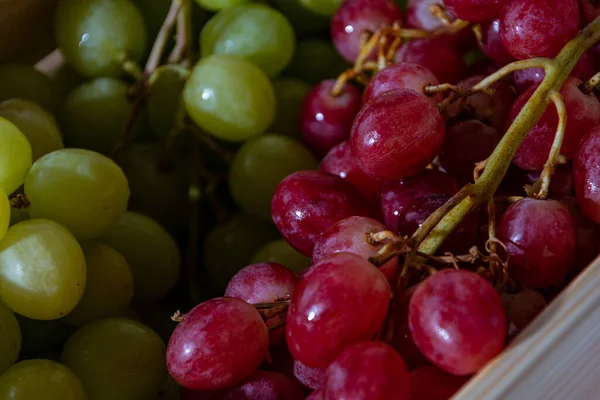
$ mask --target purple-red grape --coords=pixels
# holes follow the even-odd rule
[[[349,183],[340,177],[318,171],[299,171],[288,176],[278,185],[274,194],[271,207],[273,220],[279,231],[288,242],[298,251],[307,256],[311,255],[315,243],[321,233],[340,220],[352,216],[365,216],[369,214],[366,202],[360,193]]]
[[[440,151],[445,137],[445,129],[443,120],[438,110],[427,97],[409,89],[399,89],[376,97],[363,108],[356,118],[352,128],[350,143],[361,169],[370,175],[382,180],[391,180],[403,178],[413,175],[426,167],[437,155]]]
[[[359,400],[408,400],[410,391],[409,386],[409,372],[401,357],[388,345],[381,342],[370,341],[355,344],[346,348],[327,369],[325,386],[324,387],[326,400],[344,400],[348,399]]]
[[[293,367],[294,375],[299,382],[308,388],[313,390],[317,390],[321,388],[324,384],[326,376],[326,369],[322,368],[315,368],[309,367],[294,359]]]
[[[467,382],[467,378],[448,374],[434,366],[425,366],[410,372],[410,400],[450,400],[453,395],[460,390],[463,385]]]
[[[573,196],[573,177],[572,166],[569,164],[563,164],[556,167],[554,172],[552,175],[549,187],[549,198],[558,200],[568,196]],[[537,181],[540,176],[542,171],[524,171],[525,175],[525,184],[533,185]]]
[[[521,285],[532,288],[540,288],[549,287],[560,283],[565,277],[573,262],[576,239],[575,224],[567,208],[559,202],[554,200],[540,200],[527,198],[518,201],[507,208],[498,221],[497,237],[506,245],[510,256],[509,265],[509,274]]]
[[[546,307],[547,303],[543,295],[539,292],[528,288],[525,288],[517,293],[502,293],[501,296],[506,316],[508,323],[513,325],[519,331],[523,329]]]
[[[409,319],[410,329],[415,342],[424,355],[434,364],[446,372],[461,376],[473,374],[502,351],[505,343],[507,324],[500,296],[492,285],[476,273],[466,270],[443,270],[429,277],[418,286],[411,298],[409,309]]]
[[[325,368],[334,360],[343,349],[352,344],[372,338],[380,328],[386,316],[390,300],[390,287],[384,275],[375,267],[363,258],[352,253],[337,253],[316,264],[302,277],[293,296],[287,315],[286,336],[289,349],[295,359],[310,367]]]
[[[503,0],[442,0],[445,6],[449,12],[458,18],[466,21],[479,22],[495,18],[500,15],[502,8]]]
[[[309,92],[303,102],[301,110],[300,124],[302,139],[315,153],[321,157],[325,155],[331,148],[349,138],[352,122],[359,111],[361,106],[361,93],[353,86],[349,84],[344,85],[341,94],[334,96],[330,93],[335,83],[334,79],[322,81]]]
[[[573,165],[574,177],[574,186],[577,199],[582,209],[587,216],[596,223],[600,223],[600,126],[596,126],[588,132],[586,136],[580,142]]]
[[[294,380],[280,373],[257,370],[240,384],[238,386],[228,389],[225,394],[223,400],[304,400],[304,394],[301,386]]]
[[[170,339],[167,350],[167,366],[171,375],[181,386],[191,389],[209,391],[226,388],[238,383],[250,375],[258,366],[267,354],[268,344],[268,330],[257,310],[251,305],[241,300],[232,298],[216,298],[200,304],[187,313],[175,329]]]
[[[514,58],[505,48],[500,35],[500,20],[497,18],[481,23],[482,31],[483,36],[479,42],[481,48],[484,53],[495,61],[502,63],[509,63],[515,60]]]
[[[560,200],[568,209],[574,221],[576,229],[576,243],[575,258],[572,269],[572,273],[578,273],[592,262],[600,253],[600,226],[588,218],[582,210],[575,198],[569,197],[565,197]]]

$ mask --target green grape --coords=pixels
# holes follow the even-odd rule
[[[284,72],[284,75],[300,79],[309,83],[314,84],[326,79],[330,79],[335,78],[349,66],[340,56],[330,42],[324,40],[314,39],[300,41],[297,45],[296,51],[292,60]]]
[[[87,393],[89,400],[146,400],[156,398],[167,377],[165,362],[165,345],[158,335],[147,327],[134,321],[122,318],[110,318],[91,323],[79,329],[66,343],[60,360],[79,377]]]
[[[66,324],[60,319],[46,321],[30,319],[17,314],[16,317],[18,321],[22,335],[21,357],[29,359],[36,358],[40,358],[41,354],[45,352],[51,351],[58,347],[62,348],[63,344],[73,332],[74,328]]]
[[[250,140],[244,143],[232,161],[229,177],[229,185],[233,198],[240,207],[250,214],[258,216],[268,221],[271,221],[271,200],[277,186],[285,177],[294,172],[301,170],[310,170],[318,168],[318,161],[312,153],[298,140],[280,135],[268,134]]]
[[[315,13],[326,16],[332,16],[343,1],[344,0],[299,0],[300,4],[307,8]]]
[[[15,125],[25,136],[31,145],[33,161],[50,152],[63,148],[62,137],[57,124],[53,116],[41,107],[34,103],[26,100],[18,99],[11,99],[0,103],[0,117],[4,117]]]
[[[196,0],[196,3],[202,8],[211,11],[217,11],[237,6],[244,3],[249,0]]]
[[[267,242],[276,238],[278,234],[274,226],[262,220],[240,212],[225,224],[214,228],[208,235],[204,243],[204,263],[211,280],[220,290],[224,290],[231,278],[241,269],[249,264],[252,256],[257,250]]]
[[[174,127],[178,111],[183,107],[182,100],[182,94],[188,74],[186,69],[178,65],[165,65],[160,67],[152,74],[146,108],[149,126],[158,137],[163,138],[167,138]]]
[[[17,320],[13,312],[5,305],[0,300],[0,375],[13,364],[16,362],[21,348],[22,338],[20,328]]]
[[[54,23],[56,41],[69,64],[80,74],[85,77],[118,76],[122,71],[120,57],[125,56],[135,62],[140,60],[145,47],[146,37],[146,30],[142,15],[135,5],[128,0],[61,0],[56,8]]]
[[[330,24],[330,18],[315,13],[301,4],[299,0],[275,0],[275,5],[291,23],[297,35],[302,38],[318,36],[328,32]]]
[[[28,140],[22,132],[10,121],[0,116],[0,186],[4,187],[4,192],[9,196],[23,184],[25,177],[32,164],[32,150]]]
[[[9,201],[8,197],[0,185],[0,242],[4,238],[9,226],[12,219],[12,208]]]
[[[18,209],[16,208],[10,207],[10,215],[9,226],[11,226],[23,221],[27,220],[30,218],[28,212],[25,210]]]
[[[31,219],[17,224],[9,228],[4,238],[0,243],[0,297],[5,304],[15,312],[32,319],[48,320],[59,318],[69,313],[82,297],[86,282],[86,270],[83,252],[75,238],[62,226],[52,221],[41,219]]]
[[[289,63],[293,56],[295,44],[295,34],[290,22],[278,11],[263,4],[247,3],[233,8],[229,8],[219,12],[204,26],[200,36],[200,50],[203,57],[213,54],[228,54],[240,56],[252,62],[263,70],[268,76],[275,76]]]
[[[82,383],[70,369],[59,363],[50,360],[42,359],[21,361],[10,368],[0,377],[0,399],[7,400],[89,400],[85,392]]]
[[[147,35],[147,39],[146,43],[149,48],[152,45],[162,26],[170,8],[172,0],[132,0],[141,13],[145,24]]]
[[[115,225],[106,232],[99,240],[109,245],[123,255],[131,269],[134,281],[134,302],[146,304],[151,303],[167,294],[174,286],[178,279],[180,271],[180,254],[176,244],[168,233],[155,221],[143,215],[132,212],[126,212]]]
[[[61,122],[64,132],[64,139],[67,146],[92,150],[102,153],[108,153],[115,145],[123,133],[126,124],[132,112],[133,106],[127,99],[128,85],[123,82],[113,78],[98,78],[81,85],[74,89],[67,97],[61,117]],[[142,127],[139,123],[133,128],[138,130]]]
[[[56,106],[56,95],[52,83],[48,77],[31,66],[27,65],[13,64],[7,65],[0,65],[0,102],[13,98],[18,98],[31,101],[43,107],[48,110],[55,110]]]
[[[272,122],[275,114],[276,106],[274,91],[268,78],[263,71],[250,62],[240,57],[229,55],[212,55],[201,60],[194,69],[185,86],[184,93],[184,103],[191,118],[200,128],[217,137],[232,142],[239,142],[262,133],[267,129]]]
[[[72,325],[81,326],[93,321],[104,318],[118,316],[122,310],[129,306],[134,290],[132,273],[124,257],[111,247],[95,241],[86,241],[81,244],[85,259],[87,273],[85,290],[81,299],[73,311],[64,317],[64,321]]]
[[[281,78],[273,81],[273,85],[277,101],[277,114],[274,121],[269,130],[275,133],[284,135],[296,138],[300,138],[300,118],[301,108],[304,98],[311,89],[310,85],[298,79],[286,78]]]
[[[291,247],[287,241],[281,239],[272,241],[266,244],[255,253],[252,258],[252,263],[267,262],[276,262],[296,272],[301,272],[310,266],[311,260]]]
[[[68,229],[80,240],[84,240],[96,238],[113,225],[126,210],[129,196],[128,182],[122,170],[110,159],[102,155],[88,150],[76,149],[62,149],[46,155],[35,162],[26,177],[24,191],[31,203],[28,209],[31,218],[46,218],[60,223]]]
[[[54,87],[55,92],[61,101],[64,101],[70,92],[83,83],[84,83],[84,79],[67,63],[63,63],[61,66],[48,74]]]

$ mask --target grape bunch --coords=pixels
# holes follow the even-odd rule
[[[35,66],[16,63],[0,64],[0,399],[79,400],[426,400],[449,399],[495,358],[600,252],[600,52],[600,8],[591,0],[59,0],[54,17],[56,51]]]

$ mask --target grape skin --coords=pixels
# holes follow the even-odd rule
[[[302,389],[298,382],[280,373],[257,370],[238,386],[228,389],[225,394],[223,400],[279,399],[286,400],[304,400],[304,395]]]
[[[11,194],[23,184],[26,175],[32,164],[32,149],[27,139],[15,125],[5,118],[0,117],[0,140],[3,144],[0,147],[0,184],[7,195]]]
[[[8,64],[6,65],[0,65],[0,102],[15,98],[31,101],[50,111],[54,111],[57,107],[56,94],[49,78],[45,75],[31,66],[19,64]]]
[[[596,223],[600,223],[600,192],[598,189],[599,165],[600,131],[600,127],[594,127],[580,142],[573,165],[574,177],[574,186],[577,199],[582,209],[587,216]]]
[[[18,356],[21,349],[22,335],[19,324],[13,312],[0,301],[0,326],[3,329],[0,329],[0,376],[13,364],[17,361]]]
[[[262,247],[252,256],[251,263],[272,262],[280,264],[293,271],[299,273],[309,267],[311,262],[309,258],[301,254],[291,247],[287,241],[282,239],[269,242]]]
[[[298,381],[306,387],[315,390],[322,388],[325,382],[326,378],[326,369],[320,368],[315,368],[309,367],[303,364],[297,360],[293,360],[293,371],[294,375]]]

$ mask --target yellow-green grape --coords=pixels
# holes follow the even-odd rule
[[[25,136],[15,125],[5,118],[0,117],[0,184],[8,196],[23,184],[26,175],[32,164],[32,150],[28,140]]]
[[[269,262],[273,262],[278,263],[296,272],[301,272],[310,266],[311,260],[291,247],[287,241],[281,239],[269,242],[259,249],[252,257],[252,263]]]
[[[21,354],[21,358],[31,359],[40,357],[45,352],[51,351],[58,347],[62,348],[62,346],[69,336],[74,332],[75,328],[65,323],[60,319],[50,320],[46,321],[30,319],[17,314],[15,314],[20,327],[22,337]]]
[[[54,110],[56,107],[56,97],[52,83],[48,77],[33,67],[28,65],[12,64],[0,65],[0,102],[13,98],[18,98],[31,101],[43,107],[48,110]]]
[[[266,74],[252,63],[238,56],[226,55],[212,55],[200,60],[194,68],[185,86],[184,93],[184,103],[189,115],[197,125],[208,133],[225,140],[233,142],[238,142],[263,133],[272,123],[276,109],[276,102],[273,88]]]
[[[330,16],[334,14],[337,9],[344,0],[299,0],[300,4],[312,11],[318,14],[326,16]]]
[[[13,312],[5,305],[0,300],[0,375],[13,364],[16,362],[21,348],[22,338],[20,328],[17,320]]]
[[[89,398],[86,393],[81,382],[71,370],[62,364],[50,360],[42,359],[21,361],[8,369],[4,374],[0,375],[0,399],[5,400],[88,400]]]
[[[66,343],[61,358],[62,363],[71,369],[80,379],[90,400],[150,400],[156,398],[167,377],[165,362],[165,345],[158,335],[147,327],[134,321],[122,318],[110,318],[93,322],[79,329]]]
[[[93,321],[104,318],[119,316],[122,310],[128,307],[134,292],[132,273],[124,257],[111,247],[95,241],[85,241],[81,245],[85,258],[87,274],[85,290],[81,299],[73,311],[65,317],[64,321],[72,325],[81,326]]]
[[[300,2],[300,0],[275,0],[274,4],[284,15],[291,23],[297,35],[302,38],[307,37],[320,37],[327,33],[330,25],[330,18],[316,13],[305,7]]]
[[[33,161],[50,152],[63,148],[62,136],[58,126],[53,116],[46,110],[31,101],[19,99],[10,99],[0,103],[0,117],[4,117],[15,125],[25,136],[28,140],[32,150],[32,157]]]
[[[146,108],[149,127],[153,130],[157,137],[163,138],[167,138],[174,128],[176,119],[177,113],[183,106],[182,101],[182,94],[188,74],[186,69],[178,65],[165,65],[158,68],[152,75],[150,79],[150,87],[146,104]]]
[[[252,62],[263,70],[268,76],[275,76],[289,63],[294,52],[295,42],[295,34],[290,22],[278,11],[264,4],[248,3],[236,7],[225,9],[216,14],[204,27],[200,36],[200,49],[203,57],[213,54],[228,54],[240,56]]]
[[[311,86],[304,82],[298,79],[288,78],[281,78],[273,81],[273,89],[274,87],[277,103],[277,113],[269,131],[279,134],[296,138],[300,138],[300,118],[301,108],[304,98],[310,90]]]
[[[69,64],[80,74],[86,77],[117,76],[121,74],[122,70],[120,57],[126,57],[135,62],[139,61],[144,50],[146,39],[146,30],[142,15],[135,5],[128,0],[61,0],[56,8],[54,23],[56,41]]]
[[[217,11],[237,6],[244,3],[249,0],[196,0],[196,2],[200,7],[210,11]]]
[[[271,200],[277,186],[285,177],[294,172],[302,170],[310,170],[318,168],[318,161],[312,153],[298,140],[280,135],[268,134],[246,141],[235,156],[231,165],[229,177],[229,185],[233,198],[240,207],[250,214],[260,217],[271,222]]]
[[[279,236],[274,226],[258,218],[240,212],[225,224],[212,229],[204,243],[204,263],[211,280],[219,290],[224,290],[231,278],[241,269],[249,264],[253,254],[267,242]]]
[[[0,242],[4,238],[9,226],[12,219],[12,209],[8,197],[0,185]]]
[[[128,182],[121,168],[107,157],[89,150],[75,149],[62,149],[46,155],[35,162],[26,177],[24,191],[31,203],[28,212],[32,218],[46,218],[58,222],[66,227],[80,240],[94,239],[116,223],[120,216],[126,211],[129,194]]]
[[[327,41],[318,39],[309,39],[298,42],[294,56],[291,62],[283,73],[283,75],[300,79],[311,84],[315,84],[323,80],[338,76],[342,72],[349,66],[341,57],[331,43]]]
[[[175,285],[179,276],[181,259],[177,245],[168,233],[155,221],[143,215],[132,212],[126,212],[115,225],[106,232],[99,240],[117,250],[126,260],[133,274],[134,284],[134,302],[146,304],[159,299],[168,293]]]
[[[42,219],[31,219],[17,224],[9,228],[4,238],[0,243],[0,299],[12,310],[28,318],[46,320],[60,318],[71,312],[81,298],[85,287],[86,275],[84,256],[78,241],[67,230],[56,222]]]

